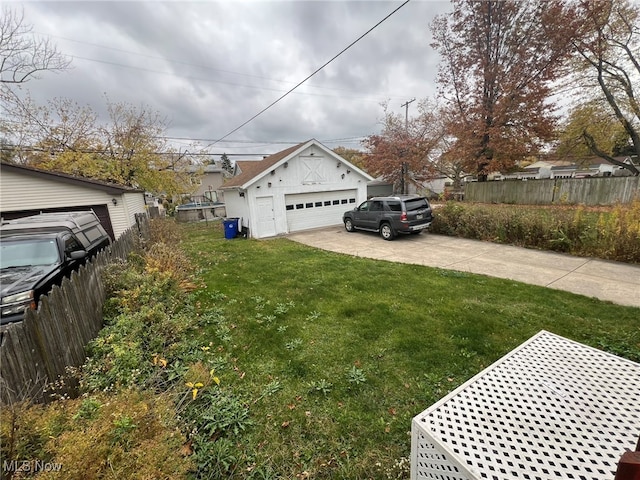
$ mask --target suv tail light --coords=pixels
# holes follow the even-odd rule
[[[402,221],[407,221],[407,213],[403,211],[401,214],[400,219]]]

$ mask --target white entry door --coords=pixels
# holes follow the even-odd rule
[[[273,204],[273,197],[256,197],[257,219],[257,235],[254,236],[258,238],[276,236],[274,211]]]

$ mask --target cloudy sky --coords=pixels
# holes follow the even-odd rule
[[[61,52],[73,58],[71,70],[58,74],[47,73],[27,84],[33,98],[40,104],[53,97],[70,98],[93,109],[106,119],[104,94],[113,102],[125,102],[157,111],[169,120],[168,134],[176,145],[185,148],[195,138],[203,148],[230,133],[307,77],[403,3],[384,1],[204,1],[194,2],[123,1],[17,2],[8,4],[24,12],[24,23],[32,26],[35,34],[50,38]],[[430,47],[429,24],[434,15],[451,10],[450,2],[441,0],[412,0],[308,81],[250,123],[209,148],[211,152],[233,154],[272,153],[314,137],[332,149],[339,145],[359,149],[362,137],[380,131],[381,103],[388,100],[391,110],[403,114],[402,102],[434,96],[438,56]],[[409,113],[415,113],[416,102],[410,106]]]

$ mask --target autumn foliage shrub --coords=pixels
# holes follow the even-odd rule
[[[640,199],[630,204],[619,204],[613,207],[588,208],[584,206],[551,206],[547,207],[511,205],[484,205],[449,202],[437,210],[431,229],[434,233],[516,245],[525,247],[564,252],[572,254],[633,263],[640,263]]]
[[[45,405],[31,405],[24,403],[2,408],[0,414],[2,418],[0,434],[3,461],[17,460],[18,470],[29,464],[30,471],[17,471],[7,468],[2,478],[70,479],[87,480],[106,478],[148,479],[153,478],[183,478],[192,467],[191,459],[183,455],[182,448],[186,440],[179,428],[171,400],[166,396],[153,396],[136,391],[126,390],[111,395],[97,394],[71,400],[58,401]],[[35,463],[36,459],[40,462],[59,466],[54,470],[38,469]]]
[[[181,238],[178,226],[173,219],[163,218],[157,218],[155,219],[150,219],[150,234],[149,243],[152,244],[162,243],[170,245],[180,245]]]

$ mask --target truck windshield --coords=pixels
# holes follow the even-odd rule
[[[59,255],[57,246],[55,240],[3,240],[0,244],[0,269],[15,267],[41,265],[51,265],[59,262]]]

